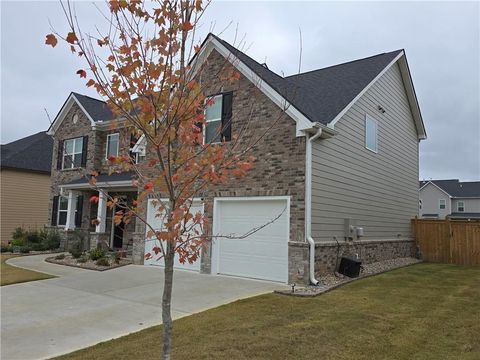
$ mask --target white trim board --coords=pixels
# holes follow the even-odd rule
[[[95,126],[95,122],[88,113],[73,93],[71,93],[57,115],[47,133],[49,135],[53,136],[63,121],[74,103],[76,103],[85,115],[90,122],[92,126]]]

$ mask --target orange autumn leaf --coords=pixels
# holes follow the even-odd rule
[[[78,39],[75,33],[73,32],[69,32],[66,38],[67,43],[76,44],[74,43],[78,41]]]
[[[55,47],[57,45],[58,41],[55,35],[53,34],[48,34],[46,37],[45,44],[48,45],[52,45],[50,46]]]
[[[189,31],[193,29],[193,24],[192,26],[191,22],[185,22],[184,24],[183,22],[183,27],[182,27],[184,31]]]

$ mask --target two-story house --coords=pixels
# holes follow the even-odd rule
[[[480,219],[480,181],[470,182],[461,182],[457,179],[449,180],[436,180],[420,181],[420,194],[419,211],[421,218],[443,219],[447,217],[454,219]]]
[[[196,209],[208,215],[211,234],[242,234],[249,229],[266,223],[279,214],[278,219],[245,239],[217,238],[208,244],[195,264],[176,263],[176,267],[213,274],[222,274],[284,282],[301,281],[316,283],[315,272],[333,271],[338,256],[347,251],[358,255],[366,262],[411,255],[414,250],[409,221],[418,214],[418,144],[426,135],[404,51],[398,50],[322,69],[285,77],[280,76],[221,39],[210,33],[193,61],[193,67],[203,64],[202,78],[207,84],[207,95],[215,96],[215,109],[207,109],[205,137],[214,136],[213,128],[224,125],[224,117],[231,117],[231,125],[222,129],[222,141],[228,141],[242,130],[245,139],[266,131],[266,136],[253,148],[254,167],[244,179],[213,187],[197,200]],[[55,138],[52,174],[51,224],[68,230],[78,228],[88,233],[91,247],[101,241],[114,248],[133,242],[133,261],[144,264],[144,253],[150,250],[145,228],[140,221],[116,226],[112,222],[114,210],[107,210],[105,199],[101,196],[97,205],[84,200],[94,193],[82,173],[94,170],[101,172],[96,185],[109,193],[122,195],[125,202],[131,201],[136,193],[131,174],[106,175],[107,157],[112,154],[133,152],[140,162],[149,153],[141,140],[132,146],[128,132],[119,121],[112,130],[112,114],[102,101],[71,93],[48,132]],[[240,80],[233,85],[215,86],[221,70],[230,73],[233,69],[240,73]],[[154,205],[148,200],[143,205],[147,219],[157,228]],[[158,265],[154,260],[147,260],[146,265]],[[102,220],[95,226],[90,223],[93,219]],[[250,123],[246,130],[243,125],[248,117]]]

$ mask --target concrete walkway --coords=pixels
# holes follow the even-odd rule
[[[59,276],[58,278],[5,286],[1,288],[1,360],[14,360],[43,359],[70,352],[161,323],[161,302],[163,278],[163,268],[131,265],[111,270],[100,272],[46,263],[44,259],[50,255],[38,255],[10,259],[8,264]],[[240,299],[272,291],[284,286],[275,283],[222,276],[205,275],[187,271],[175,271],[172,307],[174,319],[185,316]]]

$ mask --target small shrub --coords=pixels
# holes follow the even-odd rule
[[[106,257],[101,257],[103,258],[99,258],[96,262],[96,265],[101,266],[110,266],[110,262],[109,261]]]
[[[85,254],[84,254],[78,258],[77,261],[79,263],[86,263],[88,260],[88,256]]]
[[[21,239],[22,240],[24,239],[26,235],[26,231],[22,228],[21,227],[17,227],[12,234],[12,239],[17,240]]]
[[[90,250],[89,253],[90,258],[94,261],[104,257],[105,256],[105,252],[104,250],[99,248],[95,248]]]
[[[42,238],[39,233],[38,231],[34,230],[32,231],[28,231],[25,236],[26,243],[30,245],[33,244],[39,244],[42,242]]]
[[[1,245],[0,250],[1,253],[8,252],[12,252],[12,247],[9,245]]]
[[[30,253],[31,249],[31,248],[27,246],[23,246],[21,247],[20,248],[20,253],[24,254],[26,253]]]
[[[63,260],[65,258],[65,254],[60,254],[54,257],[56,258],[54,259],[59,260]]]
[[[121,251],[118,251],[114,252],[111,256],[113,260],[116,263],[114,264],[119,264],[122,257],[122,253]]]
[[[30,245],[33,251],[43,251],[47,250],[44,244],[42,243],[34,243],[30,244]]]
[[[13,239],[10,244],[11,244],[11,246],[17,247],[21,247],[25,245],[24,239],[23,239],[17,238],[19,239]]]
[[[44,245],[45,250],[54,250],[59,248],[61,239],[60,235],[57,230],[53,229],[49,230],[43,230],[41,233],[42,241],[43,247]]]
[[[77,259],[84,253],[82,247],[78,245],[76,243],[76,245],[72,247],[70,251],[69,251],[73,258]]]

